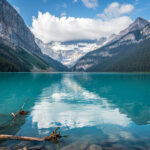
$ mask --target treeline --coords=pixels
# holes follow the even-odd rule
[[[138,44],[124,45],[121,46],[110,50],[109,53],[113,55],[113,57],[100,57],[98,54],[102,51],[96,51],[97,55],[97,57],[93,57],[89,55],[87,58],[92,60],[93,61],[99,61],[96,63],[98,64],[86,70],[90,72],[150,72],[150,40],[146,40]]]
[[[46,70],[50,66],[40,58],[37,56],[31,54],[21,48],[17,48],[13,49],[3,44],[0,44],[0,72],[29,72],[33,69],[33,65],[34,66],[42,70]]]

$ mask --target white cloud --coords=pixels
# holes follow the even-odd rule
[[[94,8],[98,6],[98,0],[81,0],[86,7],[89,8]],[[77,0],[73,0],[75,1]]]
[[[126,16],[119,17],[108,20],[103,20],[98,18],[96,19],[86,18],[64,17],[60,17],[60,18],[50,14],[49,12],[45,13],[39,12],[37,18],[33,17],[33,20],[31,30],[37,38],[41,39],[42,41],[46,43],[52,41],[64,41],[68,40],[87,39],[98,39],[104,36],[109,36],[114,33],[117,34],[122,30],[125,28],[132,22],[130,18]]]
[[[103,13],[101,14],[97,14],[97,16],[99,16],[103,18],[104,19],[116,18],[117,17],[123,15],[128,14],[133,11],[134,7],[133,5],[129,4],[125,4],[121,5],[117,2],[114,2],[110,4],[110,6],[109,4],[107,8],[105,8]]]
[[[31,30],[37,38],[41,39],[42,41],[46,43],[52,41],[65,41],[69,40],[90,39],[98,39],[102,37],[107,37],[111,35],[112,34],[117,34],[122,30],[126,28],[133,21],[126,15],[129,14],[134,8],[134,6],[130,4],[124,4],[122,5],[117,2],[113,2],[106,8],[105,8],[103,13],[101,14],[96,14],[101,18],[90,19],[92,18],[84,18],[66,17],[66,13],[65,11],[61,13],[61,17],[57,17],[53,15],[48,12],[45,13],[39,12],[37,18],[33,17],[33,20]],[[98,3],[97,0],[82,0],[88,7],[96,5]],[[74,0],[75,3],[78,0]]]

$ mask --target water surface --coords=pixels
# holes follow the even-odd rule
[[[101,73],[56,73],[52,74],[44,73],[37,73],[33,74],[29,73],[5,73],[0,75],[0,134],[8,134],[33,137],[41,137],[48,136],[55,128],[59,126],[63,135],[68,135],[68,137],[61,139],[59,143],[56,144],[47,142],[42,143],[34,142],[10,141],[0,141],[0,146],[7,146],[13,149],[20,148],[26,145],[29,147],[39,145],[43,146],[43,149],[61,149],[65,150],[70,149],[86,149],[97,146],[97,148],[110,149],[146,149],[150,148],[150,89],[150,74],[137,74]],[[24,103],[25,99],[29,99],[25,105],[24,109],[28,111],[28,115],[20,118],[16,121],[12,122],[11,112],[17,112]]]

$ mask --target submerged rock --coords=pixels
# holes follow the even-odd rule
[[[61,150],[87,150],[89,145],[88,142],[75,142],[73,143],[68,145],[62,148]]]
[[[94,144],[93,144],[89,146],[88,150],[102,150],[102,147]]]
[[[10,148],[6,147],[0,147],[0,150],[10,150]]]
[[[55,148],[49,145],[46,145],[44,146],[45,150],[55,150]]]
[[[117,143],[112,140],[104,140],[106,141],[102,141],[100,144],[100,145],[108,147],[110,147],[114,144],[115,144]]]
[[[112,147],[117,150],[124,150],[129,149],[127,147],[121,144],[113,144]]]
[[[45,150],[44,149],[42,145],[36,145],[38,146],[33,146],[28,148],[28,150],[43,150],[41,149]]]
[[[23,150],[30,150],[26,147],[24,147]]]

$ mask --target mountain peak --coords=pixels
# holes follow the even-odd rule
[[[143,18],[139,17],[135,20],[136,21],[132,23],[128,28],[129,32],[135,31],[136,30],[140,30],[146,26],[148,23],[149,25],[149,21]]]
[[[139,17],[138,17],[133,24],[137,24],[138,26],[142,28],[146,26],[148,23],[149,25],[149,21],[143,18]]]
[[[137,17],[135,21],[141,20],[142,21],[147,21],[148,22],[148,20],[146,20],[146,19],[141,17]]]
[[[133,31],[140,30],[146,26],[146,25],[150,23],[149,21],[143,18],[139,17],[138,17],[133,23],[129,25],[129,27],[124,30],[120,32],[120,36],[121,36]]]

